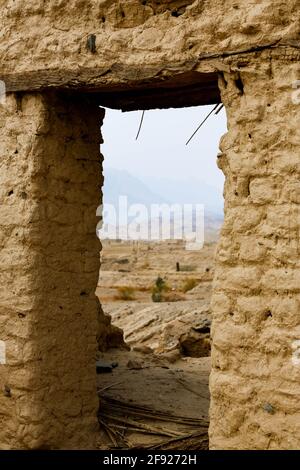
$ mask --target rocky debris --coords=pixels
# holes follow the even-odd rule
[[[208,309],[205,309],[200,312],[195,311],[184,315],[166,324],[163,328],[159,345],[157,349],[158,353],[167,353],[175,350],[180,351],[184,356],[199,357],[205,357],[210,355],[210,323],[211,325],[210,313]]]
[[[171,351],[165,352],[159,356],[162,357],[168,361],[168,363],[173,364],[181,358],[181,354],[179,350],[180,349],[176,349]]]
[[[180,348],[183,354],[183,355],[193,357],[205,357],[210,355],[211,344],[210,341],[210,334],[204,334],[197,331],[192,328],[189,331],[180,337]]]
[[[143,345],[137,345],[132,348],[133,351],[142,353],[143,354],[152,354],[153,352],[153,351],[150,347]]]
[[[127,363],[127,368],[133,370],[139,370],[143,368],[143,366],[142,362],[138,361],[139,360],[134,360],[130,359]]]
[[[115,325],[111,323],[111,315],[105,314],[100,317],[99,328],[97,338],[99,351],[105,351],[112,348],[117,348],[126,350],[130,349],[124,340],[124,333],[122,329]]]
[[[210,316],[209,307],[211,292],[211,283],[213,272],[213,259],[215,248],[214,244],[206,244],[200,254],[187,251],[182,243],[165,243],[155,244],[139,243],[139,255],[135,262],[136,246],[129,243],[115,243],[110,241],[103,249],[100,283],[97,293],[100,297],[103,309],[106,314],[105,319],[109,324],[108,334],[102,340],[102,351],[106,351],[108,347],[121,347],[126,348],[126,343],[133,351],[146,355],[162,356],[167,364],[171,364],[177,361],[180,356],[202,357],[210,354]],[[116,293],[120,287],[134,290],[134,300],[124,299],[117,299]],[[116,265],[125,264],[132,272],[121,274],[115,270]],[[163,298],[163,302],[153,302],[153,295],[155,291]],[[176,272],[176,264],[173,259],[180,261],[180,271]],[[153,248],[156,255],[151,254]],[[129,259],[129,263],[123,261]]]
[[[208,302],[186,300],[181,302],[171,303],[145,303],[119,304],[104,304],[104,310],[111,313],[113,323],[117,323],[120,328],[124,331],[124,337],[127,344],[131,347],[144,347],[149,348],[156,353],[163,353],[175,349],[183,350],[179,344],[179,338],[184,334],[188,334],[191,328],[198,330],[207,326],[206,321],[210,322],[210,316]],[[200,340],[205,337],[209,339],[209,332],[198,331]],[[176,321],[182,320],[177,325]],[[186,345],[187,343],[186,338],[184,338]]]
[[[96,370],[97,374],[113,372],[111,371],[118,366],[118,362],[114,361],[110,362],[107,362],[100,359],[96,363]]]

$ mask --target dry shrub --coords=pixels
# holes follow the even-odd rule
[[[140,286],[136,287],[136,290],[140,292],[147,292],[151,291],[151,287],[147,286]]]
[[[127,286],[121,286],[117,288],[118,293],[115,297],[116,300],[120,300],[129,301],[135,300],[135,290],[133,287]]]
[[[196,266],[194,265],[180,265],[180,271],[191,272],[196,270]]]
[[[187,278],[184,283],[182,287],[182,291],[185,293],[191,290],[198,285],[199,281],[197,279],[193,278]]]
[[[162,277],[158,276],[152,289],[152,298],[153,302],[160,302],[164,301],[165,294],[171,289]]]
[[[167,284],[165,280],[160,277],[158,277],[155,282],[155,284],[152,290],[152,298],[153,302],[173,302],[185,300],[184,296],[181,294],[172,290],[171,292],[171,287]]]

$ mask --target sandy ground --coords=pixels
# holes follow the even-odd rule
[[[186,280],[192,278],[198,280],[198,288],[204,287],[199,297],[209,300],[210,296],[210,287],[213,276],[214,266],[213,260],[216,244],[212,243],[205,245],[201,251],[187,251],[183,242],[175,241],[155,243],[104,241],[101,257],[101,267],[99,283],[97,292],[103,304],[116,301],[115,297],[118,293],[118,287],[129,286],[135,288],[135,302],[151,302],[151,289],[158,275],[163,277],[173,291],[178,291],[182,296],[181,288]],[[179,262],[180,272],[176,271],[176,262]],[[190,291],[185,297],[189,299],[193,295]],[[199,300],[197,295],[195,300]]]
[[[97,291],[105,313],[111,315],[113,323],[123,329],[125,339],[131,350],[112,349],[101,354],[100,361],[118,364],[111,372],[98,374],[98,384],[100,399],[100,419],[102,423],[102,433],[106,443],[102,448],[134,448],[166,445],[158,448],[177,448],[188,449],[207,448],[207,431],[209,400],[208,380],[210,368],[209,349],[203,349],[203,339],[208,343],[210,318],[209,305],[213,272],[213,258],[216,244],[206,245],[200,252],[187,252],[181,242],[168,242],[151,244],[108,241],[104,243],[99,284]],[[159,275],[168,286],[167,296],[173,301],[152,302],[152,290]],[[120,291],[129,287],[132,300],[120,300]],[[193,287],[184,292],[188,281]],[[180,263],[180,272],[176,271],[176,262]],[[194,353],[205,357],[191,357]],[[184,343],[193,347],[183,348]]]
[[[147,419],[143,416],[138,418],[136,422],[145,424],[152,429],[151,433],[142,431],[134,432],[130,428],[132,416],[127,407],[119,415],[115,415],[108,406],[110,417],[104,417],[112,426],[116,424],[114,420],[116,416],[122,419],[123,429],[126,440],[125,445],[117,439],[118,445],[116,446],[102,426],[101,449],[120,447],[139,448],[162,444],[172,440],[172,432],[178,433],[179,437],[193,434],[198,431],[203,431],[200,421],[208,422],[209,395],[208,384],[208,379],[210,367],[210,357],[198,358],[182,358],[172,364],[152,356],[140,354],[133,351],[125,353],[117,350],[111,350],[101,355],[102,360],[109,362],[113,360],[118,362],[118,366],[110,373],[98,374],[98,385],[100,397],[100,420],[102,416],[102,400],[112,399],[134,408],[145,407],[152,410],[156,416],[158,412],[168,413],[180,417],[191,418],[199,420],[200,424],[186,426],[182,419],[175,423],[168,419],[161,421],[159,417]],[[203,447],[203,442],[198,439],[193,443],[192,448],[197,449],[207,448],[207,441]],[[159,429],[171,431],[170,436],[161,435],[154,432]],[[187,448],[185,440],[178,443],[180,448]],[[207,438],[207,427],[204,427],[205,438]],[[129,423],[125,420],[129,418]],[[120,426],[120,421],[116,423]]]

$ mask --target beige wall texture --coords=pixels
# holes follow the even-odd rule
[[[192,70],[213,71],[218,70],[220,66],[217,60],[228,54],[277,46],[278,51],[287,47],[299,52],[300,11],[298,0],[213,0],[53,0],[49,1],[39,0],[0,0],[0,74],[12,90],[36,89],[42,86],[67,86],[77,88],[84,85],[90,88],[109,86],[141,80],[164,79],[181,71]],[[95,48],[93,52],[87,46],[87,40],[91,34],[95,34]]]
[[[214,317],[213,328],[213,350],[212,355],[213,369],[210,380],[211,406],[210,447],[219,449],[300,449],[300,362],[294,348],[300,337],[300,246],[299,242],[300,226],[300,166],[299,153],[300,143],[299,120],[300,103],[295,98],[291,84],[297,78],[298,64],[287,61],[272,62],[257,65],[240,75],[240,81],[243,85],[243,93],[230,74],[226,74],[220,83],[222,98],[227,110],[228,132],[221,141],[218,163],[226,175],[225,192],[225,218],[217,254],[217,268],[214,283],[212,305]]]
[[[225,174],[225,219],[217,254],[213,299],[213,347],[212,354],[210,448],[215,449],[293,449],[300,447],[300,368],[295,344],[300,339],[299,182],[299,121],[300,97],[297,88],[300,78],[300,12],[298,0],[228,1],[84,0],[23,1],[0,0],[0,79],[5,83],[8,95],[0,107],[1,134],[0,213],[0,340],[6,344],[6,364],[0,364],[0,448],[92,448],[97,434],[97,405],[95,363],[97,341],[105,346],[111,325],[103,316],[94,294],[98,278],[100,245],[95,235],[96,210],[101,198],[100,125],[104,115],[98,106],[104,103],[130,109],[146,107],[143,93],[152,87],[155,106],[183,106],[189,104],[202,104],[215,101],[219,95],[216,76],[228,119],[228,133],[222,138],[218,163]],[[197,86],[197,96],[191,88]]]
[[[1,157],[0,256],[1,260],[0,283],[0,306],[1,338],[6,344],[6,364],[0,365],[0,414],[1,418],[0,437],[1,448],[47,448],[92,447],[97,427],[97,403],[95,366],[97,345],[96,341],[98,302],[94,294],[99,274],[99,242],[95,235],[96,211],[101,195],[101,160],[99,151],[101,111],[87,99],[81,96],[65,98],[46,94],[40,95],[8,96],[5,107],[1,111]]]

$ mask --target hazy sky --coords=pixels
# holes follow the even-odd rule
[[[214,106],[201,106],[188,108],[146,111],[139,139],[135,140],[142,112],[124,112],[107,109],[102,130],[104,141],[101,150],[105,157],[104,168],[109,167],[126,170],[136,176],[158,176],[177,179],[196,178],[206,182],[222,191],[224,178],[222,173],[216,165],[216,158],[220,138],[226,131],[226,117],[224,107],[218,115],[213,114],[198,132],[187,147],[185,143],[202,120]]]

